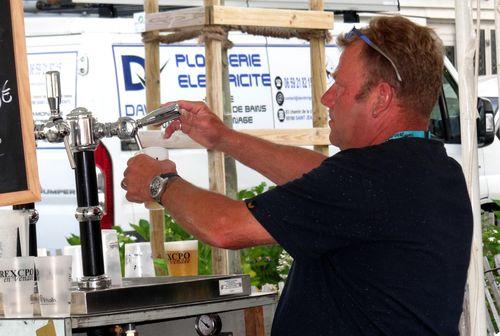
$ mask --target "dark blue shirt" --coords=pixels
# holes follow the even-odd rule
[[[432,140],[413,138],[404,138],[385,142],[381,145],[342,151],[327,159],[317,168],[297,179],[247,201],[254,216],[266,229],[295,259],[276,312],[272,331],[272,335],[458,335],[458,324],[461,312],[472,237],[472,213],[463,173],[458,163],[447,155],[442,143]]]

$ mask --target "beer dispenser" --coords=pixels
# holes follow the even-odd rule
[[[178,104],[174,104],[160,107],[142,118],[137,120],[127,117],[120,117],[116,122],[108,123],[99,123],[86,108],[79,107],[71,111],[64,121],[60,109],[61,98],[60,77],[59,72],[55,71],[46,72],[47,97],[51,113],[49,120],[35,124],[35,139],[55,143],[64,142],[71,168],[75,171],[77,206],[75,216],[79,223],[81,242],[83,270],[83,276],[78,285],[80,289],[88,290],[108,288],[111,284],[110,280],[104,273],[104,265],[102,247],[100,221],[104,213],[99,205],[94,153],[101,138],[116,136],[121,139],[135,139],[140,148],[142,148],[138,135],[138,129],[147,125],[160,124],[172,121],[180,116]]]

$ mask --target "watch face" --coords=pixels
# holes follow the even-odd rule
[[[160,192],[161,190],[162,181],[163,179],[161,177],[157,176],[152,179],[150,186],[150,193],[153,198],[156,198]]]

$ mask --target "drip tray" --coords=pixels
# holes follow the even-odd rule
[[[249,275],[242,275],[203,276],[185,277],[161,277],[139,278],[124,278],[122,286],[100,290],[84,291],[73,288],[72,293],[71,314],[83,314],[106,313],[124,311],[130,311],[136,309],[152,308],[162,306],[179,305],[198,302],[215,301],[221,301],[238,297],[250,296],[251,290]]]

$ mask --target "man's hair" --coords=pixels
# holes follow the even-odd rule
[[[377,17],[371,20],[369,26],[359,30],[365,35],[386,54],[395,63],[403,82],[398,81],[394,68],[385,57],[364,42],[362,55],[366,68],[366,80],[356,97],[357,101],[365,99],[373,87],[381,81],[385,81],[395,88],[396,95],[402,108],[409,112],[414,111],[419,115],[407,116],[408,118],[417,117],[428,119],[437,100],[442,85],[443,67],[443,43],[431,28],[420,26],[401,16],[392,17]],[[343,34],[336,39],[339,46],[345,47],[360,37],[348,41]]]

